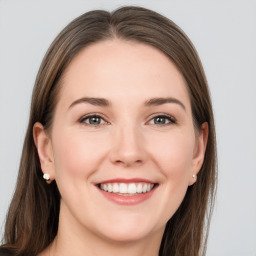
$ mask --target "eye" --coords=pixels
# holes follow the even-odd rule
[[[175,124],[176,122],[174,118],[168,115],[160,115],[156,116],[149,121],[149,124],[158,125],[162,126],[161,125]]]
[[[87,115],[80,119],[80,123],[85,123],[86,125],[97,126],[103,125],[107,123],[101,116],[97,115]]]

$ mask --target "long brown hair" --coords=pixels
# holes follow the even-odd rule
[[[209,128],[209,136],[203,165],[198,175],[196,184],[188,188],[185,198],[176,213],[167,223],[160,249],[159,255],[192,256],[205,255],[209,224],[214,202],[216,186],[216,153],[215,130],[211,100],[204,71],[197,53],[192,43],[180,28],[169,19],[153,11],[139,7],[123,7],[111,13],[100,10],[88,12],[75,19],[58,35],[48,50],[43,60],[37,76],[33,92],[30,116],[21,159],[16,189],[7,215],[4,238],[5,247],[12,249],[19,255],[36,255],[49,245],[57,235],[59,214],[60,196],[56,183],[46,184],[42,177],[42,172],[36,148],[33,139],[33,125],[37,122],[42,123],[46,129],[50,129],[54,116],[55,107],[57,102],[63,73],[73,58],[85,47],[96,42],[117,38],[121,40],[129,40],[151,45],[166,54],[178,68],[185,78],[190,98],[195,128],[199,129],[203,122],[208,122]]]

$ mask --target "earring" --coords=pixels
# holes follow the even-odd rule
[[[198,175],[194,174],[191,176],[195,179],[198,177],[196,176]]]
[[[45,179],[47,181],[51,180],[50,179],[50,174],[46,173],[43,174],[43,179]]]

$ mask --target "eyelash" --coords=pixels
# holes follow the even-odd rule
[[[82,117],[79,121],[79,122],[86,125],[95,127],[96,128],[100,126],[108,124],[102,116],[98,114],[92,114]],[[152,121],[157,119],[158,118],[162,118],[168,121],[167,123],[162,124],[158,124],[154,123],[153,125],[161,126],[165,126],[175,124],[177,123],[175,118],[169,115],[165,114],[159,114],[152,117],[151,118],[148,123],[150,123]],[[105,123],[102,124],[102,123],[97,124],[87,123],[86,120],[90,120],[90,118],[97,118],[103,120]]]
[[[83,117],[79,120],[79,122],[85,124],[85,125],[94,126],[96,129],[98,126],[105,125],[105,123],[103,124],[96,124],[86,123],[86,120],[89,120],[91,118],[98,118],[102,120],[107,123],[103,117],[101,115],[97,114],[91,114],[87,115]]]
[[[153,120],[156,120],[158,118],[162,118],[169,121],[167,122],[169,123],[160,124],[160,126],[165,126],[169,125],[176,124],[176,119],[173,117],[169,115],[165,114],[160,114],[153,116],[150,120],[149,122]],[[154,123],[153,125],[158,125]]]

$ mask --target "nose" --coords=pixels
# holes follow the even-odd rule
[[[113,164],[118,165],[125,167],[134,166],[140,165],[144,163],[146,159],[145,142],[144,144],[143,136],[141,132],[138,128],[129,126],[130,127],[126,126],[115,130],[113,136],[111,150],[110,155],[110,159]]]

